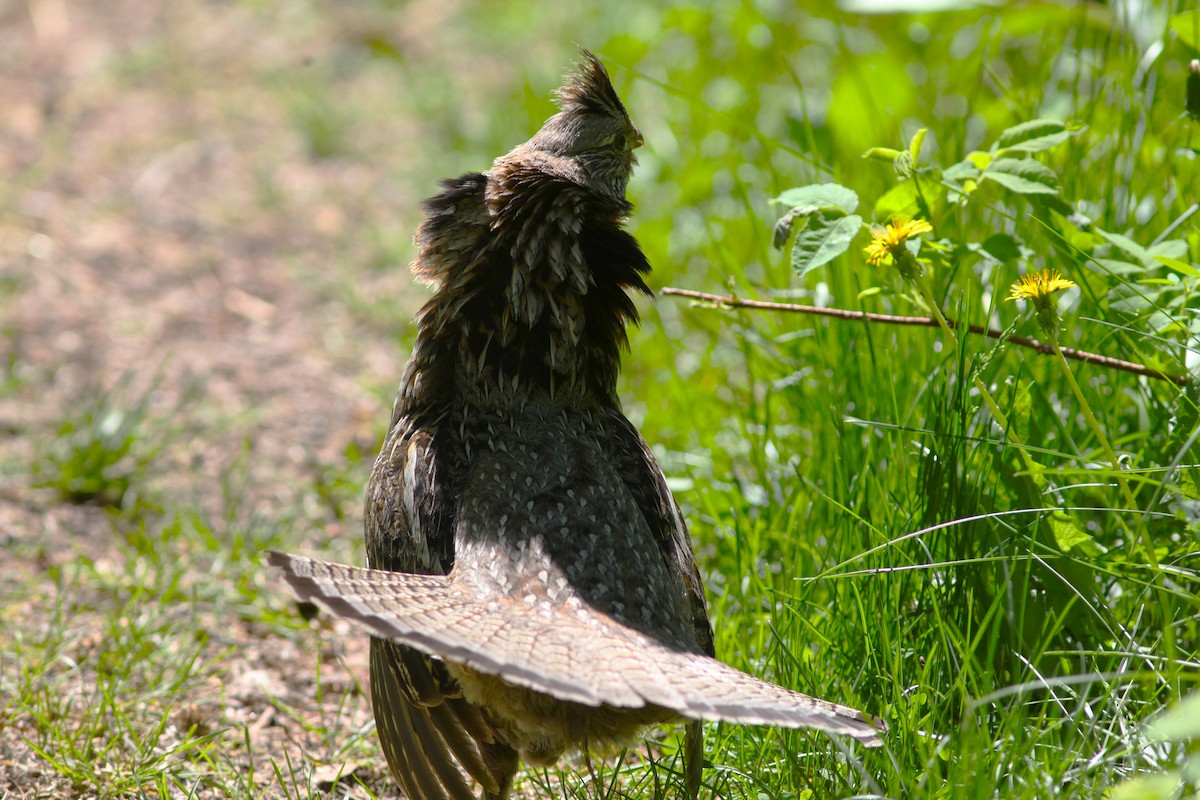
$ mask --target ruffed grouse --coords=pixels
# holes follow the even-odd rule
[[[532,139],[496,160],[491,171],[443,182],[443,192],[425,203],[414,273],[437,288],[417,317],[418,335],[367,491],[365,533],[369,570],[276,553],[268,555],[298,596],[369,630],[372,700],[379,736],[394,777],[411,800],[467,800],[476,781],[490,799],[507,797],[520,757],[536,763],[554,762],[565,750],[591,750],[623,744],[648,725],[682,718],[817,728],[877,745],[883,722],[856,710],[805,696],[749,676],[716,660],[703,589],[686,527],[647,444],[621,411],[615,388],[626,323],[637,319],[627,289],[650,294],[642,278],[650,268],[636,241],[621,226],[631,207],[624,194],[641,140],[600,62],[586,51],[578,71],[558,93],[559,110]],[[699,784],[701,737],[697,721],[688,728],[688,792],[694,796]]]

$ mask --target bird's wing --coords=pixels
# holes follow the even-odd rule
[[[670,573],[680,576],[686,607],[690,610],[697,644],[706,655],[715,656],[713,631],[709,620],[703,585],[686,525],[662,472],[643,437],[623,415],[615,411],[607,415],[603,424],[607,434],[602,444],[607,450],[611,461],[642,512]]]
[[[461,698],[457,683],[428,649],[417,649],[405,642],[375,637],[371,639],[370,668],[371,699],[382,747],[394,777],[411,800],[474,800],[471,778],[497,796],[516,769],[516,752],[499,739],[493,726],[479,710]],[[402,416],[386,438],[368,487],[365,520],[369,564],[382,569],[426,573],[429,580],[443,580],[453,561],[450,501],[442,472],[447,470],[439,456],[437,427],[423,427]]]
[[[471,784],[472,779],[494,796],[503,796],[502,788],[510,781],[517,764],[517,752],[499,739],[493,726],[480,710],[459,696],[442,694],[436,702],[413,702],[414,671],[435,671],[442,665],[418,650],[396,641],[372,636],[370,657],[371,675],[371,698],[381,745],[392,773],[407,797],[413,800],[477,800]]]

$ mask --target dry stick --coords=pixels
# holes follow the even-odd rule
[[[938,327],[938,322],[930,317],[901,316],[774,302],[749,300],[670,287],[661,289],[661,294],[684,297],[720,306],[810,314],[846,319],[863,320],[899,325]],[[1067,358],[1171,382],[1185,387],[1190,381],[1190,376],[1167,373],[1143,365],[1073,348],[1061,347],[1061,353]],[[1046,354],[1055,354],[1054,345],[1024,336],[1012,335],[1006,341]],[[971,333],[1001,340],[1004,332],[977,325],[963,325],[947,317],[947,326],[954,329],[966,329]]]

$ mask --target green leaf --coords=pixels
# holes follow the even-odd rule
[[[1200,271],[1195,267],[1175,258],[1163,256],[1155,256],[1155,260],[1168,268],[1187,276],[1191,277],[1200,278]]]
[[[1068,514],[1057,512],[1049,518],[1049,524],[1059,549],[1063,552],[1068,552],[1075,546],[1091,542],[1093,538],[1077,526]]]
[[[1200,737],[1200,691],[1193,691],[1165,713],[1153,720],[1148,727],[1148,733],[1156,739],[1170,741],[1178,741]]]
[[[1098,238],[1091,230],[1083,230],[1068,217],[1052,211],[1051,216],[1054,223],[1059,229],[1066,242],[1072,247],[1085,252],[1089,251],[1099,243]]]
[[[1145,251],[1151,259],[1156,260],[1160,257],[1176,259],[1181,259],[1188,255],[1188,246],[1187,241],[1176,239],[1163,241],[1152,245]],[[1152,266],[1148,262],[1146,266]]]
[[[979,170],[983,170],[987,168],[993,160],[992,154],[979,151],[973,151],[964,159]]]
[[[1084,266],[1090,271],[1099,274],[1113,276],[1129,276],[1144,273],[1144,268],[1140,265],[1114,259],[1098,258],[1084,262]]]
[[[1050,119],[1036,119],[1007,129],[1002,133],[993,146],[993,151],[1012,151],[1029,153],[1040,152],[1063,143],[1078,130],[1072,130],[1062,121]]]
[[[1011,404],[1011,409],[1008,414],[1009,420],[1022,439],[1029,434],[1033,408],[1033,403],[1031,393],[1032,382],[1027,380],[1018,380],[1013,389]],[[1044,477],[1045,468],[1033,460],[1032,456],[1026,455],[1023,461],[1040,492],[1046,488],[1046,481]]]
[[[994,234],[977,245],[980,249],[998,261],[1005,263],[1015,263],[1021,256],[1021,249],[1020,242],[1008,234]]]
[[[1135,315],[1153,306],[1151,301],[1143,295],[1130,293],[1134,290],[1118,287],[1112,291],[1113,298],[1109,304],[1112,310]]]
[[[1076,212],[1072,205],[1064,200],[1060,196],[1053,194],[1039,194],[1031,198],[1039,207],[1038,209],[1039,213],[1047,215],[1052,212],[1065,217],[1071,216]]]
[[[1142,265],[1147,266],[1153,262],[1153,258],[1145,248],[1121,234],[1107,232],[1098,228],[1093,230],[1115,247],[1137,259]]]
[[[1183,781],[1181,774],[1177,769],[1169,772],[1139,776],[1123,782],[1114,788],[1109,796],[1109,800],[1178,800],[1181,796]]]
[[[944,178],[960,182],[971,179],[978,178],[980,171],[978,167],[968,160],[964,160],[945,169],[942,174]]]
[[[914,181],[909,180],[897,184],[877,199],[874,210],[876,220],[889,220],[899,217],[911,218],[916,216],[919,210],[918,201],[919,197]]]
[[[863,223],[859,215],[850,215],[830,221],[820,217],[813,217],[808,227],[797,235],[792,252],[792,264],[800,277],[832,260],[846,251],[854,237],[861,230]]]
[[[1047,167],[1034,159],[1001,158],[991,163],[982,174],[983,178],[989,179],[1014,192],[1027,195],[1046,194],[1057,194],[1059,190],[1058,177]]]
[[[1063,143],[1070,137],[1071,132],[1064,131],[1060,133],[1042,137],[1001,149],[998,153],[1021,152],[1030,154],[1044,151]]]
[[[900,155],[901,151],[891,148],[873,147],[862,154],[864,159],[880,161],[890,163],[894,162],[895,158]]]
[[[997,139],[994,146],[998,148],[1009,148],[1020,143],[1066,131],[1066,126],[1062,121],[1048,118],[1039,118],[1013,126],[1003,131]]]
[[[1044,491],[1048,488],[1049,483],[1045,476],[1046,467],[1038,462],[1027,456],[1024,463],[1025,469],[1023,476],[1029,479],[1034,485],[1039,493]]]
[[[919,163],[919,157],[927,132],[927,128],[920,128],[914,134],[910,142],[908,150],[912,160],[913,164]]]
[[[1160,311],[1155,311],[1149,315],[1145,323],[1151,330],[1160,335],[1165,335],[1170,332],[1178,332],[1182,333],[1185,329],[1180,321],[1173,319]]]
[[[772,203],[802,209],[802,213],[813,213],[823,208],[837,208],[845,214],[852,214],[858,207],[859,199],[856,193],[850,189],[835,183],[808,185],[787,190],[771,201]]]

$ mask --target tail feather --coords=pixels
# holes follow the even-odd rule
[[[279,569],[297,596],[358,624],[374,635],[398,641],[436,657],[503,678],[510,683],[584,705],[640,708],[649,704],[666,708],[688,718],[815,729],[852,736],[868,746],[878,746],[887,727],[881,719],[848,707],[813,698],[761,680],[700,653],[679,650],[626,627],[581,603],[548,617],[519,598],[483,601],[471,596],[446,576],[409,574],[344,566],[271,551],[266,563]]]

